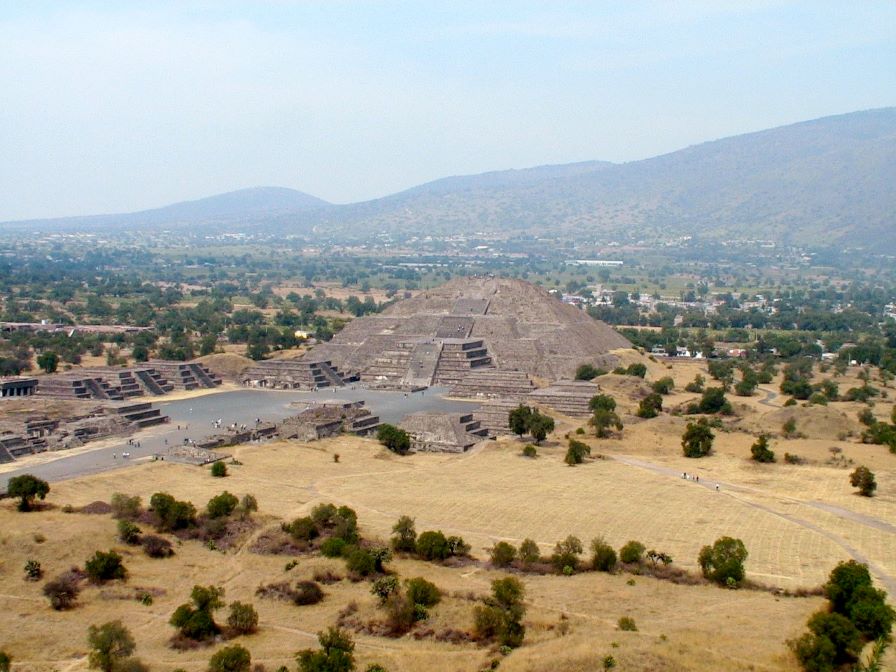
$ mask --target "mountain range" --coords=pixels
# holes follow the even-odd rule
[[[883,108],[818,119],[708,142],[649,159],[619,164],[597,161],[444,178],[375,200],[338,206],[292,189],[268,187],[247,189],[135,213],[28,221],[35,228],[160,227],[182,224],[224,226],[235,229],[259,226],[300,234],[319,232],[356,238],[378,233],[445,235],[475,232],[527,233],[545,236],[574,235],[596,241],[666,239],[686,236],[710,240],[763,240],[822,247],[864,247],[896,252],[896,108]]]

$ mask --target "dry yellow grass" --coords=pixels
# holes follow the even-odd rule
[[[328,500],[356,508],[365,536],[386,538],[399,514],[415,516],[418,530],[439,529],[464,536],[480,559],[497,539],[535,538],[548,553],[557,540],[574,533],[586,543],[601,533],[617,548],[632,538],[672,555],[677,564],[694,570],[699,549],[724,534],[742,538],[749,550],[748,577],[788,589],[820,585],[836,562],[859,553],[882,575],[896,577],[896,458],[884,448],[831,438],[772,440],[772,449],[807,457],[809,465],[756,465],[748,459],[755,432],[776,430],[778,408],[760,403],[764,395],[737,400],[740,417],[731,421],[730,432],[717,432],[715,455],[697,461],[681,457],[679,440],[687,419],[667,416],[641,422],[628,414],[622,440],[586,439],[601,458],[572,469],[563,464],[564,435],[583,422],[558,416],[558,431],[533,460],[520,457],[521,443],[512,438],[488,443],[470,454],[393,456],[370,440],[342,437],[310,444],[284,442],[238,447],[230,478],[214,479],[203,469],[165,463],[145,463],[129,469],[52,484],[51,503],[82,505],[123,490],[146,499],[159,489],[201,505],[224,488],[238,495],[253,493],[259,499],[263,526],[274,526]],[[186,541],[171,560],[153,561],[117,542],[112,518],[54,511],[19,515],[5,502],[0,507],[0,608],[20,618],[3,626],[0,644],[14,655],[22,670],[86,669],[84,637],[87,625],[121,617],[135,633],[141,656],[159,670],[202,670],[214,648],[178,653],[167,648],[169,616],[195,583],[224,585],[229,600],[253,601],[261,616],[260,634],[240,640],[270,669],[290,663],[295,650],[314,645],[313,633],[333,623],[339,610],[354,599],[364,619],[381,617],[366,584],[344,581],[325,588],[328,597],[320,605],[303,608],[253,597],[259,584],[310,577],[318,566],[345,573],[340,561],[304,557],[288,575],[283,571],[287,558],[252,555],[245,546],[226,554]],[[784,640],[798,635],[823,600],[775,597],[769,593],[679,586],[646,578],[585,574],[572,577],[524,576],[528,592],[527,644],[502,662],[501,670],[571,672],[600,669],[604,655],[613,655],[624,670],[796,670]],[[49,609],[38,585],[21,580],[25,559],[39,558],[50,575],[84,561],[96,549],[119,548],[132,575],[126,585],[85,591],[77,610],[60,614]],[[359,669],[376,660],[393,670],[473,671],[483,668],[494,654],[471,644],[455,645],[407,637],[397,640],[358,635]],[[473,603],[460,596],[485,593],[498,573],[482,567],[450,568],[401,559],[392,566],[403,577],[424,575],[452,595],[432,612],[431,627],[471,627]],[[827,465],[831,445],[840,447],[847,459],[873,467],[880,491],[873,499],[857,497],[848,482],[849,467]],[[151,606],[109,597],[136,586],[165,589]],[[677,385],[690,381],[698,367],[686,362],[684,371],[672,369]],[[622,615],[635,618],[639,632],[620,632],[615,625]],[[682,471],[700,474],[702,484],[722,483],[720,492],[680,477]],[[620,394],[620,410],[630,413],[638,402]],[[665,401],[669,406],[695,396],[677,393]],[[831,406],[855,418],[853,405]],[[569,634],[561,635],[561,614],[566,616]],[[888,402],[875,411],[888,414]]]

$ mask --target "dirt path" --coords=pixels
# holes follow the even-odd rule
[[[872,573],[880,580],[890,595],[896,595],[896,579],[870,560],[861,552],[849,544],[846,539],[802,518],[778,511],[766,505],[747,499],[741,495],[768,496],[768,493],[756,488],[740,486],[735,484],[712,481],[700,481],[693,484],[716,490],[721,495],[732,497],[742,504],[761,510],[825,537],[842,548],[853,559],[867,565]],[[896,534],[896,527],[884,521],[822,502],[801,500],[793,497],[784,497],[789,501],[805,506],[818,509],[853,522],[869,526],[884,532]],[[640,459],[621,455],[616,455],[611,458],[626,465],[644,469],[663,476],[682,478],[682,474],[676,470]],[[776,499],[783,499],[780,495],[775,494]]]

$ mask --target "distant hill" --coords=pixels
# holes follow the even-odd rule
[[[196,200],[180,202],[159,208],[130,213],[34,220],[9,224],[25,224],[47,228],[63,228],[142,227],[162,227],[185,223],[194,224],[231,224],[262,223],[279,216],[306,213],[330,207],[326,201],[293,189],[278,187],[255,187],[224,193]]]
[[[436,235],[486,231],[575,237],[602,242],[670,239],[685,236],[716,240],[765,240],[814,246],[863,247],[896,252],[896,107],[833,116],[705,143],[649,159],[620,164],[597,161],[445,178],[379,199],[347,205],[334,205],[292,189],[264,188],[248,189],[136,213],[26,222],[17,225],[58,228],[143,226],[158,227],[181,223],[218,226],[233,230],[261,226],[273,232],[312,234],[317,231],[357,238],[383,232]]]
[[[767,239],[790,244],[896,247],[896,107],[824,118],[701,144],[650,159],[621,164],[591,162],[443,179],[374,201],[340,207],[321,215],[335,228],[438,232],[520,230],[544,234],[566,234],[606,241],[687,236],[716,239]]]

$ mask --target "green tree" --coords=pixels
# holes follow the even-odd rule
[[[94,669],[98,669],[104,672],[111,672],[134,653],[136,645],[131,634],[119,619],[98,626],[94,625],[89,626],[87,639],[90,650],[88,658],[89,666]]]
[[[494,545],[490,551],[490,559],[493,566],[501,568],[510,566],[516,558],[517,552],[516,548],[508,542],[500,541]]]
[[[104,552],[100,551],[96,551],[94,555],[85,562],[85,571],[92,582],[100,584],[107,581],[126,578],[127,572],[124,566],[122,556],[114,551]]]
[[[186,528],[195,525],[196,510],[192,503],[184,501],[179,501],[167,493],[159,492],[152,495],[150,499],[150,507],[158,522],[158,529],[165,531],[173,531]]]
[[[521,437],[528,432],[532,408],[521,404],[517,407],[509,412],[509,426],[512,432]]]
[[[615,411],[616,407],[616,400],[610,395],[600,394],[591,398],[589,402],[589,408],[593,411],[601,410]]]
[[[720,413],[726,415],[731,413],[732,409],[730,404],[725,397],[725,389],[720,387],[711,387],[705,389],[697,406],[697,412],[704,414],[713,414]]]
[[[425,531],[418,536],[416,542],[416,552],[423,560],[443,560],[449,557],[451,553],[449,548],[448,541],[444,534],[440,531]]]
[[[615,411],[602,408],[598,408],[594,410],[591,422],[595,429],[597,438],[609,438],[612,428],[620,432],[623,428],[623,424],[621,419]]]
[[[541,560],[540,549],[538,545],[534,540],[527,538],[520,545],[518,556],[522,564],[527,567]]]
[[[667,376],[659,379],[654,382],[651,387],[652,391],[658,394],[665,395],[671,394],[674,389],[674,381],[672,377]]]
[[[45,351],[37,357],[36,361],[38,366],[47,374],[51,374],[56,372],[59,364],[59,355],[52,351]]]
[[[596,377],[600,376],[602,374],[602,370],[597,368],[590,364],[585,363],[578,366],[575,373],[575,380],[589,381]]]
[[[702,418],[696,422],[689,422],[683,435],[681,444],[684,456],[692,458],[697,458],[709,455],[712,451],[713,442],[715,437],[705,419]]]
[[[397,552],[404,552],[411,553],[416,550],[416,544],[417,536],[414,519],[408,516],[401,516],[392,528],[393,535],[391,539],[392,548]]]
[[[547,434],[553,431],[555,427],[555,422],[549,415],[542,414],[535,410],[530,417],[528,429],[534,440],[537,445],[547,437]]]
[[[620,559],[623,563],[630,564],[640,563],[646,548],[642,543],[633,540],[628,542],[620,549],[619,556]]]
[[[616,552],[603,537],[597,537],[591,541],[592,559],[592,565],[595,570],[606,572],[612,572],[616,567],[618,560]]]
[[[211,475],[214,477],[219,478],[228,477],[228,472],[226,464],[222,460],[218,460],[212,463],[211,470]]]
[[[522,583],[514,577],[503,578],[492,581],[492,595],[483,606],[477,606],[474,612],[474,632],[479,639],[487,641],[497,641],[503,646],[515,648],[521,645],[525,635],[525,628],[522,623],[525,612],[523,601],[525,594],[525,589]]]
[[[583,463],[586,457],[590,455],[591,451],[590,447],[586,444],[577,440],[570,438],[567,452],[564,460],[567,465],[572,466]]]
[[[768,438],[764,433],[758,437],[757,441],[752,444],[751,449],[751,454],[752,460],[762,463],[774,463],[776,460],[774,452],[769,447]]]
[[[49,483],[30,474],[23,474],[9,479],[7,486],[7,494],[11,497],[16,497],[21,498],[17,509],[22,512],[26,512],[31,511],[35,497],[43,501],[50,490]]]
[[[247,649],[239,645],[231,645],[223,648],[213,654],[209,662],[208,672],[249,672],[251,668],[251,654]]]
[[[720,538],[711,546],[704,546],[699,553],[698,562],[705,577],[720,585],[737,585],[744,579],[745,575],[744,563],[748,555],[745,545],[740,539],[725,536]]]
[[[321,648],[317,650],[306,649],[297,653],[296,658],[300,672],[351,672],[354,668],[354,643],[348,633],[338,628],[331,627],[325,632],[318,632],[318,638]]]
[[[377,430],[377,440],[389,450],[400,455],[404,455],[409,452],[411,443],[409,434],[404,430],[387,423],[382,423]]]
[[[861,495],[867,497],[872,497],[877,487],[877,485],[874,473],[864,466],[858,466],[850,475],[850,482],[852,486],[858,488]]]
[[[640,401],[637,413],[638,417],[648,419],[656,417],[662,410],[662,398],[659,393],[653,392]]]
[[[579,557],[584,550],[581,540],[570,534],[566,539],[557,543],[550,561],[558,572],[567,572],[566,568],[569,567],[571,571],[575,571],[578,566]]]
[[[218,518],[222,518],[230,516],[239,504],[238,498],[227,491],[225,491],[211,499],[207,504],[207,513],[209,517],[213,519]]]
[[[182,636],[195,641],[199,641],[209,639],[220,632],[220,628],[214,620],[213,612],[224,606],[223,598],[225,589],[215,586],[205,586],[195,585],[191,592],[191,603],[181,604],[175,611],[168,622],[179,630]]]

